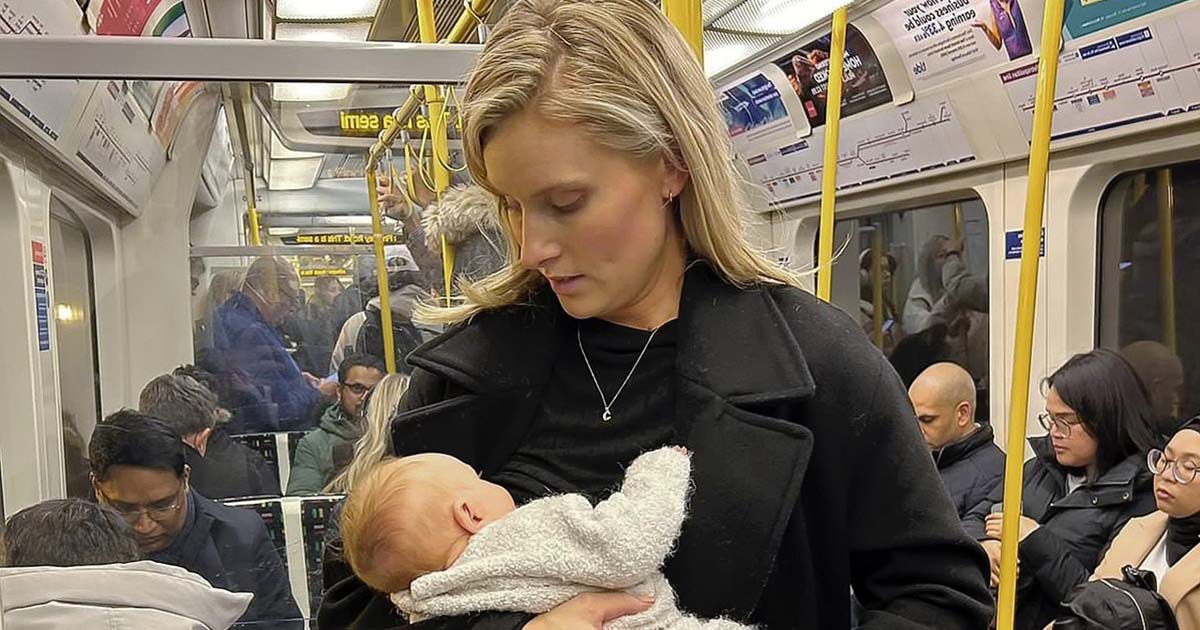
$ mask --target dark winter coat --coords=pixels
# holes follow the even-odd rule
[[[1066,494],[1067,470],[1057,463],[1049,437],[1044,436],[1029,439],[1035,455],[1024,467],[1022,513],[1040,524],[1019,546],[1018,598],[1015,630],[1040,630],[1053,620],[1059,606],[1073,587],[1088,580],[1106,549],[1128,520],[1155,511],[1155,502],[1152,491],[1152,475],[1146,467],[1144,453],[1132,455],[1103,474],[1095,481]],[[1003,501],[1003,487],[1001,483],[986,501],[975,508],[964,521],[967,531],[979,539],[983,539],[984,521],[994,505]]]
[[[189,445],[186,448],[186,461],[191,469],[190,483],[193,488],[204,497],[219,499],[254,497],[277,497],[281,495],[279,477],[260,454],[231,438],[223,427],[217,427],[210,436],[204,456]]]
[[[287,573],[260,517],[252,511],[218,504],[203,497],[193,490],[188,493],[188,513],[184,527],[166,550],[151,554],[148,559],[181,567],[204,578],[213,586],[230,591],[253,593],[254,599],[238,623],[254,630],[303,630],[303,619],[292,595]]]
[[[987,502],[990,495],[1003,481],[1005,454],[994,444],[994,432],[991,426],[983,425],[966,437],[933,452],[934,459],[947,491],[961,519],[982,503]]]
[[[675,402],[681,440],[693,454],[695,493],[676,550],[664,567],[682,608],[702,617],[728,616],[770,628],[836,629],[848,627],[850,584],[867,610],[861,626],[869,630],[983,630],[992,614],[983,550],[964,534],[919,433],[912,408],[895,373],[849,317],[800,290],[786,287],[737,288],[721,280],[707,264],[698,264],[687,273],[680,306]],[[526,305],[484,313],[417,350],[408,361],[415,366],[410,389],[394,422],[394,442],[403,453],[445,451],[481,469],[485,477],[501,469],[531,426],[558,352],[572,348],[575,326],[549,291],[542,290]],[[380,609],[337,609],[338,601],[350,601],[363,587],[345,583],[333,586],[338,595],[321,617],[321,626],[378,628]],[[520,628],[529,616],[491,614],[465,619],[434,619],[416,628]]]

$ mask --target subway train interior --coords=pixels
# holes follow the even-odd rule
[[[346,321],[362,311],[386,339],[378,352],[389,371],[409,372],[402,355],[442,332],[392,305],[389,332],[380,315],[380,278],[402,269],[402,285],[386,282],[385,299],[448,301],[455,292],[455,233],[499,213],[494,195],[472,200],[463,139],[465,82],[494,26],[519,1],[438,0],[0,0],[0,269],[0,365],[0,509],[6,518],[49,499],[98,499],[89,448],[106,416],[144,405],[147,384],[182,367],[210,390],[220,407],[215,426],[204,430],[254,452],[269,478],[254,491],[230,490],[210,500],[255,512],[266,526],[303,625],[314,629],[324,587],[321,566],[331,514],[342,497],[327,466],[314,486],[297,491],[297,455],[335,397],[322,387],[349,387],[338,361],[348,355]],[[1156,410],[1178,422],[1200,415],[1200,2],[1196,0],[1065,0],[1035,287],[1021,285],[1027,191],[1031,184],[1042,34],[1048,0],[693,0],[703,32],[698,48],[751,204],[742,209],[751,241],[816,291],[820,272],[830,275],[831,302],[850,316],[908,384],[934,362],[950,361],[967,370],[977,392],[976,421],[993,429],[995,444],[1008,451],[1015,385],[1028,391],[1021,437],[1043,436],[1044,379],[1075,354],[1103,348],[1119,352],[1138,374]],[[256,303],[286,352],[281,360],[311,381],[312,394],[297,400],[271,391],[279,382],[252,373],[277,369],[228,344],[229,304]],[[835,195],[822,195],[832,51],[844,46]],[[953,257],[980,290],[977,301],[943,309],[945,264]],[[264,263],[291,271],[263,300],[248,297]],[[831,262],[820,268],[822,202],[834,209]],[[432,205],[464,215],[439,225],[419,218]],[[845,42],[831,36],[831,13],[846,7]],[[1023,343],[1031,340],[1028,376],[1015,380]],[[503,260],[504,242],[498,231],[481,246]],[[175,506],[133,506],[138,521]],[[344,466],[351,452],[334,449],[328,466]],[[1032,301],[1032,321],[1018,317],[1021,301]],[[365,353],[363,329],[349,339]]]

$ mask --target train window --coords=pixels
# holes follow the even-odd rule
[[[1200,329],[1187,323],[1195,321],[1195,313],[1200,310],[1200,294],[1195,290],[1200,274],[1200,161],[1129,173],[1117,177],[1107,190],[1101,205],[1101,254],[1099,260],[1099,345],[1119,351],[1136,368],[1150,392],[1165,434],[1182,420],[1200,414]]]
[[[90,241],[84,227],[72,218],[68,211],[56,203],[55,212],[51,214],[50,246],[53,296],[53,312],[61,402],[66,488],[68,496],[81,498],[89,495],[90,487],[86,443],[101,415],[98,381],[99,375],[94,324],[93,290]]]
[[[987,422],[987,403],[989,348],[987,283],[988,275],[988,219],[982,202],[976,198],[956,202],[838,221],[835,225],[835,248],[842,248],[833,265],[832,302],[858,319],[863,330],[888,357],[907,385],[932,363],[947,361],[958,363],[970,373],[980,391],[978,418]]]

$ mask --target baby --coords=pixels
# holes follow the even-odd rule
[[[543,613],[581,593],[616,590],[654,599],[651,609],[606,623],[606,629],[685,630],[744,630],[748,627],[726,620],[703,621],[686,615],[677,609],[673,590],[659,569],[681,530],[690,483],[690,459],[684,449],[667,447],[641,455],[629,466],[621,489],[594,507],[584,496],[571,494],[541,498],[518,508],[505,488],[482,480],[469,466],[451,456],[431,453],[401,458],[376,467],[349,497],[342,512],[342,533],[346,558],[355,573],[374,589],[387,593],[411,621],[489,611]]]

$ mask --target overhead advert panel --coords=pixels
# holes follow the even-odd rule
[[[19,116],[29,122],[42,134],[52,142],[60,138],[68,126],[73,124],[78,115],[81,87],[79,80],[50,80],[29,78],[31,79],[0,79],[0,99],[8,103]],[[37,36],[42,35],[73,36],[83,35],[80,12],[74,0],[0,0],[0,36],[13,35]]]
[[[1033,55],[1036,38],[1030,34],[1040,32],[1041,3],[1030,0],[898,0],[881,7],[875,16],[889,33],[911,76],[918,85],[945,81],[948,75],[960,75],[972,68],[987,68]],[[1035,11],[1029,11],[1031,5],[1036,5]]]
[[[842,116],[848,117],[892,101],[892,94],[880,61],[870,44],[857,28],[848,25],[846,35]],[[786,76],[790,86],[800,99],[810,127],[815,128],[824,125],[829,77],[831,35],[827,35],[798,48],[773,62]]]

